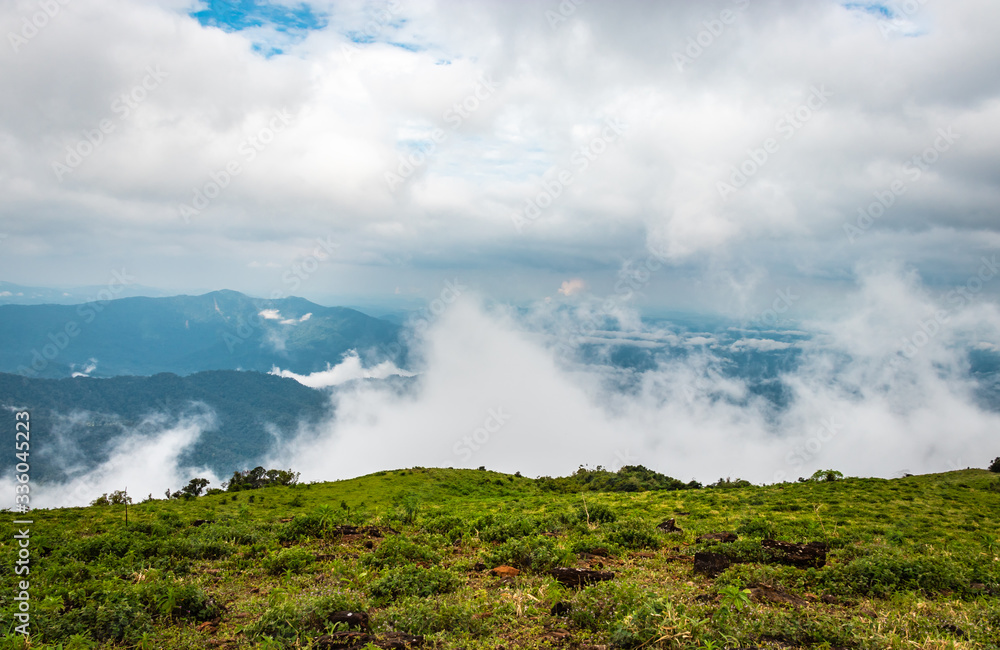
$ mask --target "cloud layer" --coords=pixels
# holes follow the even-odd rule
[[[542,298],[570,274],[605,292],[622,260],[654,248],[673,266],[652,285],[646,299],[660,306],[695,305],[723,309],[761,286],[767,295],[791,277],[836,293],[857,262],[889,255],[939,279],[961,274],[983,252],[997,249],[999,110],[997,68],[1000,8],[981,0],[942,3],[795,3],[782,0],[533,4],[512,12],[506,2],[304,3],[289,28],[277,29],[268,17],[281,13],[262,0],[248,19],[215,15],[189,0],[73,0],[32,31],[37,2],[18,0],[0,8],[0,32],[19,36],[0,49],[0,182],[5,278],[27,284],[101,283],[122,264],[145,285],[190,288],[230,287],[267,295],[310,253],[318,236],[340,242],[336,261],[301,282],[306,295],[391,294],[404,271],[411,289],[429,299],[455,270],[488,294],[519,299]]]

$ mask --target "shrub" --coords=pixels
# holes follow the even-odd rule
[[[763,518],[758,517],[754,518],[744,518],[736,529],[737,533],[742,536],[772,539],[776,534],[776,528],[771,522]]]
[[[600,582],[582,589],[575,593],[570,601],[569,620],[581,628],[593,631],[606,630],[613,622],[622,618],[645,598],[645,593],[633,584],[615,582]]]
[[[274,555],[269,556],[263,560],[262,565],[267,572],[273,575],[279,575],[289,571],[293,573],[304,573],[315,561],[315,557],[312,553],[305,549],[294,547],[285,549]]]
[[[571,564],[575,559],[573,553],[559,546],[551,538],[539,536],[533,536],[520,539],[512,539],[497,547],[487,554],[486,562],[494,566],[503,565],[509,565],[524,570],[536,572],[542,572],[558,566]]]
[[[438,567],[426,568],[410,564],[392,569],[370,584],[369,593],[377,602],[386,603],[405,596],[424,597],[452,592],[460,586],[461,580],[449,570]]]
[[[699,639],[705,632],[705,621],[686,615],[683,605],[675,606],[665,599],[651,595],[613,628],[611,638],[614,645],[623,648],[640,648],[655,643],[689,641]]]
[[[368,566],[379,567],[394,567],[419,562],[438,563],[441,559],[441,555],[429,547],[406,539],[401,536],[397,535],[385,538],[374,551],[363,558],[362,562]]]
[[[988,468],[990,472],[1000,473],[1000,455],[992,461]]]
[[[913,557],[883,552],[876,555],[857,557],[845,565],[830,567],[826,573],[824,583],[842,593],[864,596],[885,597],[898,592],[913,591],[934,592],[962,589],[969,582],[961,566],[948,558],[921,556]]]
[[[340,611],[365,611],[368,605],[360,595],[350,592],[337,592],[332,594],[308,599],[297,603],[287,602],[271,607],[265,611],[262,617],[242,631],[251,639],[258,639],[262,637],[270,637],[280,640],[293,641],[301,635],[326,632],[330,626],[329,619],[332,613]]]
[[[475,611],[471,604],[458,599],[444,598],[414,598],[404,600],[384,612],[383,617],[393,628],[402,632],[415,635],[427,635],[441,632],[464,633],[474,637],[482,636],[488,633],[489,627],[485,618],[477,615],[483,613]]]
[[[609,506],[602,504],[592,504],[588,506],[585,502],[578,510],[577,517],[579,521],[586,521],[590,523],[611,523],[617,520],[617,515]]]
[[[659,549],[660,541],[654,531],[641,520],[631,519],[614,525],[613,529],[606,534],[608,541],[630,550],[648,549]]]

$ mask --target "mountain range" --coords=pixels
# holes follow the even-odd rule
[[[266,372],[276,366],[301,374],[322,370],[353,348],[366,363],[388,360],[403,364],[406,353],[400,341],[400,325],[344,307],[325,307],[297,297],[270,300],[253,298],[235,291],[223,290],[196,296],[136,297],[92,301],[74,305],[0,305],[0,371],[31,377],[61,378],[82,375],[91,376],[152,375],[166,371],[183,375],[209,370],[250,370]]]

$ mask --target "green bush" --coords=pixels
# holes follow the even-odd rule
[[[629,612],[636,608],[646,597],[646,593],[633,584],[608,581],[586,587],[576,592],[569,602],[570,608],[567,616],[571,622],[581,628],[593,631],[602,631],[607,629],[616,621],[620,620]]]
[[[591,523],[611,523],[617,521],[617,515],[612,508],[603,504],[591,504],[582,506],[578,509],[577,516],[578,521],[585,521]]]
[[[365,565],[379,568],[400,566],[420,562],[435,564],[441,560],[441,555],[430,547],[407,539],[400,535],[386,537],[373,552],[364,557],[362,561]]]
[[[658,549],[660,545],[660,540],[654,530],[643,521],[636,519],[630,519],[616,524],[605,534],[608,541],[629,550],[650,549]]]
[[[449,570],[438,567],[425,568],[411,564],[391,569],[369,585],[369,593],[377,603],[386,603],[405,596],[424,597],[452,592],[460,586],[461,580]]]
[[[293,547],[281,551],[276,554],[266,557],[262,562],[263,569],[273,575],[279,575],[289,571],[293,573],[302,573],[309,569],[315,561],[315,557],[313,553],[303,548]]]
[[[475,637],[485,636],[489,631],[489,627],[485,618],[477,615],[486,612],[477,612],[472,604],[456,598],[408,598],[387,609],[381,616],[395,630],[414,635],[427,635],[441,632],[462,633]]]
[[[825,585],[839,593],[866,596],[885,597],[897,592],[920,591],[928,593],[962,589],[969,583],[965,570],[953,560],[944,557],[910,556],[886,552],[881,552],[875,555],[857,557],[846,564],[830,567],[825,573]]]
[[[766,539],[773,539],[777,532],[775,526],[769,521],[763,518],[757,517],[755,518],[746,518],[742,519],[735,532],[742,536]]]
[[[369,604],[358,594],[351,592],[336,592],[331,594],[318,597],[308,598],[299,602],[287,602],[271,607],[265,611],[261,618],[244,629],[244,634],[251,639],[259,639],[263,637],[271,637],[278,640],[293,641],[303,635],[325,633],[331,626],[329,619],[332,613],[340,611],[365,611]]]
[[[507,565],[526,571],[541,572],[546,571],[557,566],[565,566],[573,563],[575,558],[572,552],[560,546],[552,538],[540,536],[533,536],[520,539],[512,539],[491,550],[486,556],[486,562],[492,566]]]

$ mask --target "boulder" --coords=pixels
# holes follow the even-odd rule
[[[761,544],[763,548],[768,549],[774,562],[804,568],[814,567],[819,568],[825,566],[829,545],[819,542],[811,542],[804,544],[799,544],[774,540],[763,540]]]
[[[657,529],[668,533],[679,532],[683,532],[683,530],[675,525],[675,518],[670,518],[657,526]]]
[[[728,568],[733,563],[727,556],[715,553],[707,552],[697,552],[694,558],[694,573],[701,574],[713,578]]]
[[[598,571],[587,569],[564,567],[558,567],[553,569],[549,572],[555,579],[565,586],[578,588],[593,583],[610,580],[614,578],[614,572]]]
[[[517,576],[520,572],[519,570],[513,567],[504,565],[493,568],[489,573],[489,575],[504,578],[512,578]]]

